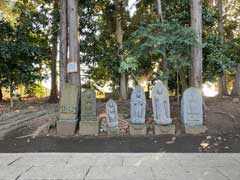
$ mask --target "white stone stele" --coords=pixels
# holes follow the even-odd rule
[[[138,85],[132,93],[131,96],[131,123],[134,124],[143,124],[145,123],[146,105],[146,98],[145,93],[142,87]]]
[[[172,120],[170,116],[170,107],[168,91],[167,87],[160,81],[161,82],[157,82],[153,88],[152,93],[152,105],[153,109],[154,119],[155,124],[162,125],[170,125],[172,122]]]
[[[203,97],[200,89],[192,87],[184,91],[181,104],[181,120],[184,126],[185,132],[185,133],[190,134],[198,134],[203,133],[207,131],[207,127],[205,126],[203,126]]]

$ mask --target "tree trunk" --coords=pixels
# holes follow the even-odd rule
[[[198,44],[194,45],[192,48],[192,54],[191,52],[192,59],[191,78],[191,85],[192,87],[201,88],[202,84],[202,41],[202,0],[192,0],[191,5],[191,25],[196,34],[196,36]]]
[[[58,101],[57,92],[57,72],[56,68],[57,64],[57,46],[58,42],[57,40],[58,32],[54,32],[57,31],[53,28],[52,38],[52,42],[53,46],[52,45],[51,62],[51,90],[49,100],[50,103],[56,103]],[[58,9],[58,1],[56,0],[54,0],[54,11],[57,11]],[[54,13],[53,16],[53,23],[57,23],[57,17]],[[57,25],[52,25],[55,26]]]
[[[75,72],[68,73],[68,80],[69,82],[77,85],[81,85],[80,78],[80,59],[79,42],[78,23],[78,0],[68,0],[68,16],[69,34],[69,63],[74,63],[72,64],[76,67],[77,71]]]
[[[12,85],[10,85],[10,108],[13,108],[14,105],[13,102],[14,90]]]
[[[180,69],[179,72],[179,76],[181,83],[182,91],[180,92],[184,92],[188,87],[188,85],[186,79],[186,73],[184,69]]]
[[[122,52],[123,44],[123,35],[124,33],[122,29],[122,22],[121,11],[121,7],[120,7],[122,2],[117,0],[115,1],[116,11],[116,30],[115,34],[118,45],[118,56],[121,62],[122,60],[123,62],[123,56],[121,50]],[[127,100],[128,96],[127,89],[128,91],[128,88],[127,83],[128,85],[127,78],[127,74],[128,73],[124,72],[120,75],[120,98],[123,100]]]
[[[3,97],[2,88],[0,86],[0,104],[3,100]]]
[[[224,46],[224,32],[223,15],[223,11],[222,0],[218,0],[217,4],[218,12],[218,30],[221,40],[220,42],[222,46],[223,44]],[[219,94],[219,95],[223,96],[227,96],[228,94],[227,87],[227,83],[226,72],[223,68],[222,71],[220,78],[221,79],[220,82],[220,86],[222,86],[218,89],[220,89]]]
[[[53,41],[52,53],[51,58],[51,91],[49,99],[50,104],[51,103],[56,103],[58,101],[57,92],[57,74],[56,67],[57,63],[56,65],[57,51],[57,37],[54,43]]]
[[[63,86],[64,83],[67,82],[67,63],[68,45],[68,34],[67,9],[67,0],[61,0],[60,6],[61,5],[60,23],[60,53],[59,68],[60,86],[60,96],[61,98],[61,94]]]
[[[166,54],[165,48],[163,53],[162,60],[163,64],[162,62],[163,68],[162,66],[163,71],[164,81],[163,81],[166,86],[168,86],[168,64]],[[164,22],[164,19],[162,11],[162,5],[161,0],[157,0],[157,10],[159,18],[162,23]]]
[[[240,64],[238,64],[236,71],[236,76],[234,84],[231,95],[234,96],[240,96]]]

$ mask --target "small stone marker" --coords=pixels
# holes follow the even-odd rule
[[[68,83],[65,83],[63,86],[62,92],[62,96],[60,100],[60,114],[59,119],[57,122],[57,133],[61,135],[73,135],[75,131],[78,121],[79,102],[79,98],[80,90],[79,86]]]
[[[183,123],[185,128],[185,132],[188,134],[198,134],[206,132],[207,129],[206,126],[203,126],[203,102],[201,90],[197,88],[191,87],[184,91],[181,104],[181,113],[182,119],[181,117],[182,123]]]
[[[170,116],[170,107],[168,91],[167,87],[161,82],[157,82],[153,88],[152,93],[152,103],[154,118],[155,126],[154,124],[155,133],[156,135],[167,134],[175,134],[175,125],[172,125],[172,120]]]
[[[146,111],[146,100],[145,93],[142,87],[138,85],[132,93],[131,96],[131,115],[130,134],[133,135],[145,135],[146,133],[145,117]]]
[[[80,132],[79,130],[80,135],[98,135],[99,127],[96,114],[96,94],[94,90],[89,89],[82,92],[81,97],[81,113],[80,128]]]
[[[118,128],[119,122],[118,111],[116,102],[114,100],[110,99],[106,104],[107,120],[108,130],[108,134],[115,135],[119,134],[119,126]]]

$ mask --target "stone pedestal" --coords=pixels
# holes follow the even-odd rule
[[[99,131],[99,125],[98,121],[80,121],[79,134],[82,135],[97,136]]]
[[[130,135],[137,136],[146,135],[147,129],[145,124],[130,124]]]
[[[78,119],[74,120],[58,120],[57,123],[57,134],[61,136],[73,136],[75,132],[77,124],[78,124]]]
[[[186,134],[196,134],[194,135],[201,134],[207,132],[208,128],[207,127],[203,125],[198,125],[200,126],[185,126],[184,129]]]
[[[174,124],[164,126],[155,124],[154,127],[155,135],[175,135],[175,125],[172,125]]]
[[[107,130],[108,134],[109,135],[114,136],[118,136],[120,133],[120,129],[118,128],[108,128],[108,132]]]

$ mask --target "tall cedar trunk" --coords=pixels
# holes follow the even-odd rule
[[[56,103],[58,101],[57,92],[57,72],[56,68],[57,62],[56,64],[57,52],[57,33],[55,32],[51,35],[53,36],[52,39],[53,43],[51,57],[51,91],[49,99],[50,104],[51,103]],[[54,11],[58,10],[58,1],[56,0],[54,0]],[[55,20],[57,19],[56,15],[53,15],[53,21],[54,23],[58,22]]]
[[[191,85],[192,87],[201,88],[202,84],[202,46],[201,48],[202,40],[202,0],[192,0],[191,3],[191,25],[197,36],[197,38],[198,44],[194,45],[192,48],[192,54],[191,52],[192,59],[191,78]]]
[[[236,71],[236,76],[234,84],[231,95],[234,96],[240,96],[240,64],[238,64]]]
[[[57,75],[56,66],[57,50],[57,37],[54,43],[53,41],[53,44],[51,58],[51,91],[49,99],[50,104],[51,103],[56,103],[58,101],[57,92]]]
[[[0,86],[0,102],[4,101],[3,100],[3,96],[2,89]]]
[[[164,83],[167,87],[168,85],[168,79],[167,81],[168,77],[167,79],[168,75],[168,64],[166,54],[166,52],[164,48],[162,59],[163,71],[164,79]],[[162,5],[161,0],[157,0],[157,10],[159,18],[162,23],[164,22],[164,19],[162,11]]]
[[[222,0],[218,0],[217,6],[218,8],[218,31],[221,38],[221,45],[224,45],[224,33],[223,16],[223,11]],[[227,86],[227,82],[226,73],[224,69],[223,68],[220,78],[221,79],[220,82],[219,95],[226,96],[228,95]]]
[[[60,85],[60,97],[61,95],[61,94],[63,86],[64,83],[67,82],[67,62],[68,44],[68,29],[67,14],[67,0],[61,0],[60,6],[61,5],[60,23],[60,54],[59,67]]]
[[[123,61],[123,56],[121,50],[122,52],[123,44],[123,35],[124,33],[122,29],[122,24],[121,9],[122,1],[117,0],[115,1],[116,11],[116,33],[115,31],[116,38],[118,45],[118,54],[120,61]],[[127,91],[128,87],[128,83],[127,74],[126,72],[122,72],[120,76],[120,98],[123,100],[127,100],[128,96]]]
[[[69,34],[69,62],[76,64],[77,68],[77,72],[72,72],[68,74],[68,81],[73,84],[75,84],[81,86],[80,77],[80,59],[79,42],[78,23],[78,0],[67,0],[68,6],[68,16]]]

